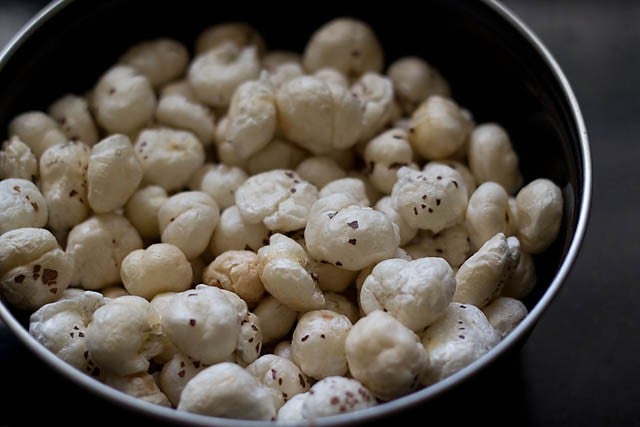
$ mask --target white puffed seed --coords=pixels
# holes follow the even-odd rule
[[[180,249],[173,245],[164,243],[151,244],[145,249],[140,249],[132,251],[123,259],[120,271],[122,282],[128,293],[150,300],[157,294],[165,292],[179,292],[188,289],[192,282],[192,269],[187,259]]]
[[[363,113],[358,99],[344,87],[337,84],[329,83],[312,76],[302,76],[289,81],[279,88],[276,94],[278,113],[278,120],[281,130],[286,138],[315,154],[322,154],[334,149],[346,149],[352,147],[360,137]]]
[[[487,123],[478,126],[472,131],[469,138],[468,155],[469,167],[475,178],[479,184],[488,181],[496,182],[503,186],[508,194],[514,194],[522,186],[523,178],[519,169],[519,158],[512,145],[510,137],[504,128],[498,124],[492,123]]]
[[[0,179],[13,178],[17,178],[29,180],[35,182],[38,176],[38,161],[35,155],[27,145],[21,141],[19,137],[13,136],[2,144],[2,148],[0,151]]]
[[[318,188],[322,188],[331,181],[347,177],[346,171],[339,166],[330,156],[313,156],[307,158],[300,162],[296,169],[296,171],[301,177],[314,185]]]
[[[241,321],[246,317],[247,311],[246,305],[240,306],[220,289],[206,285],[197,285],[195,289],[187,290],[177,294],[167,296],[165,301],[159,304],[155,304],[160,314],[163,330],[171,341],[179,350],[194,359],[206,364],[212,364],[228,360],[235,350],[241,330]]]
[[[280,138],[276,138],[269,143],[266,147],[251,156],[247,161],[246,167],[248,172],[253,175],[275,169],[296,169],[301,162],[307,157],[307,153],[301,148]],[[306,178],[297,171],[303,178],[310,182],[310,180]],[[318,184],[312,183],[318,187]]]
[[[476,188],[475,181],[473,181],[473,185],[470,187],[466,186],[469,181],[468,177],[463,175],[464,169],[455,165],[461,163],[453,161],[446,160],[444,161],[429,161],[423,166],[422,171],[430,177],[436,177],[437,180],[445,180],[447,179],[456,180],[456,183],[464,187],[468,199]],[[437,178],[439,176],[442,178]]]
[[[430,385],[451,375],[475,361],[485,354],[500,341],[500,336],[491,325],[481,310],[473,305],[452,302],[443,316],[420,335],[428,360],[421,379],[422,385]]]
[[[407,327],[417,332],[425,328],[442,316],[452,299],[456,286],[454,273],[450,265],[442,258],[426,257],[411,261],[407,261],[400,259],[390,259],[378,263],[364,282],[360,291],[359,298],[361,308],[367,314],[377,310],[383,310],[393,316]]]
[[[335,84],[340,85],[346,88],[349,87],[349,82],[345,75],[338,71],[332,68],[327,67],[319,69],[313,73],[313,76],[322,80],[326,82]]]
[[[464,185],[466,188],[469,196],[474,192],[477,187],[477,185],[474,177],[467,165],[461,161],[450,159],[445,160],[437,161],[432,161],[428,163],[425,167],[429,167],[429,165],[440,164],[447,166],[453,169],[460,174],[463,179]]]
[[[304,419],[303,410],[302,410],[304,402],[309,395],[308,391],[303,393],[300,393],[294,396],[282,405],[278,411],[277,416],[277,421],[292,422],[296,422]]]
[[[419,57],[411,56],[407,56],[398,59],[391,64],[386,72],[393,83],[396,97],[402,109],[405,114],[411,114],[420,103],[432,95],[450,96],[450,88],[448,84],[436,68],[429,64]]]
[[[529,295],[535,286],[537,281],[537,274],[533,256],[521,250],[519,261],[515,269],[505,283],[502,292],[502,296],[518,299],[522,299]]]
[[[425,257],[443,257],[455,270],[464,263],[472,252],[470,246],[470,239],[465,225],[460,224],[445,229],[438,233],[433,233],[429,231],[423,230],[404,248],[413,259]]]
[[[378,74],[371,72],[367,72],[356,81],[351,87],[351,91],[359,101],[362,112],[362,130],[360,136],[360,140],[367,140],[375,136],[385,126],[393,119],[394,93],[393,84],[390,79]]]
[[[293,361],[292,359],[291,352],[291,343],[289,340],[285,340],[277,343],[273,348],[273,354],[277,356],[279,356],[288,360]]]
[[[458,151],[464,144],[473,126],[472,121],[464,114],[459,106],[453,100],[437,95],[433,95],[426,99],[413,113],[411,119],[411,126],[409,130],[409,140],[414,150],[425,159],[432,160],[439,160],[448,158]]]
[[[262,384],[272,389],[281,396],[281,401],[278,408],[287,401],[299,393],[303,393],[309,390],[310,385],[309,381],[296,364],[290,360],[273,354],[267,354],[262,356],[246,367],[247,372],[251,374]]]
[[[130,396],[154,404],[166,407],[171,407],[171,403],[168,398],[161,390],[156,382],[154,376],[146,372],[129,375],[117,375],[107,372],[103,380],[105,384]]]
[[[214,114],[204,105],[180,95],[165,95],[160,98],[155,115],[156,120],[159,124],[183,130],[189,131],[195,134],[204,146],[209,146],[213,142],[215,131],[215,121]]]
[[[314,272],[317,277],[318,285],[323,291],[342,292],[348,288],[354,281],[357,275],[357,271],[346,270],[329,263],[312,260],[311,259],[312,265],[309,269]]]
[[[206,251],[202,256],[189,260],[189,264],[191,265],[192,273],[192,285],[195,285],[203,283],[202,276],[203,278],[203,273],[207,265],[206,262],[210,259]]]
[[[384,213],[398,228],[400,240],[399,241],[401,246],[408,243],[418,234],[418,229],[413,227],[407,223],[394,207],[390,196],[385,196],[378,200],[374,207],[378,211]]]
[[[279,402],[277,394],[270,388],[261,384],[254,376],[238,365],[230,362],[223,362],[209,367],[196,374],[186,385],[182,392],[180,401],[177,407],[178,410],[216,417],[258,420],[271,420],[275,419]]]
[[[24,227],[9,231],[0,236],[0,293],[7,302],[18,309],[34,311],[44,305],[58,299],[69,285],[73,271],[73,259],[63,252],[53,235],[45,229]]]
[[[350,320],[353,325],[361,316],[360,315],[359,309],[350,299],[343,295],[335,292],[325,292],[325,309],[345,316]]]
[[[66,253],[74,260],[73,284],[89,290],[95,290],[120,283],[120,271],[122,260],[131,252],[138,249],[142,249],[143,243],[137,231],[125,217],[114,213],[96,215],[77,225],[70,231],[67,242]]]
[[[305,227],[312,205],[316,201],[318,194],[317,188],[303,179],[292,170],[282,170],[278,169],[251,176],[236,190],[235,201],[244,222],[251,224],[262,222],[269,230],[283,232],[293,231]]]
[[[218,123],[216,128],[215,147],[218,161],[223,164],[230,166],[238,167],[244,170],[247,170],[248,159],[243,159],[238,156],[231,143],[225,140],[225,132],[228,122],[226,115]]]
[[[260,324],[260,319],[254,313],[248,312],[244,319],[241,322],[241,329],[234,353],[234,361],[241,366],[245,367],[255,361],[260,355],[262,348],[262,334]]]
[[[148,184],[159,185],[169,192],[184,188],[195,171],[204,164],[205,154],[201,142],[190,132],[164,128],[144,129],[139,135],[135,144],[135,150],[144,170],[144,182]]]
[[[263,343],[265,344],[273,342],[286,336],[291,330],[297,318],[297,312],[270,295],[268,295],[261,299],[253,311],[260,319],[261,325]]]
[[[208,246],[213,232],[218,222],[220,214],[218,205],[208,194],[198,191],[184,191],[176,194],[168,198],[160,208],[158,212],[158,223],[161,234],[162,243],[169,243],[178,247],[188,259],[192,259],[203,253]]]
[[[198,361],[192,359],[188,356],[182,353],[178,352],[166,363],[163,366],[158,379],[159,387],[169,400],[174,407],[178,406],[182,391],[188,382],[198,373],[206,368],[207,366]]]
[[[140,73],[146,76],[151,84],[156,88],[180,77],[185,71],[189,61],[189,53],[186,47],[179,42],[173,39],[163,37],[144,41],[133,45],[120,57],[119,62],[130,66],[134,68]]]
[[[507,297],[499,297],[482,309],[488,320],[493,327],[500,335],[503,339],[507,335],[525,318],[528,313],[526,306],[519,300]]]
[[[467,198],[466,189],[462,183],[462,179],[456,171],[447,167],[449,173],[445,175],[432,170],[425,172],[417,171],[407,167],[401,167],[397,174],[398,179],[393,188],[391,195],[393,206],[407,223],[412,227],[431,231],[436,233],[447,228],[463,222],[467,205]]]
[[[412,165],[417,170],[417,166],[413,163],[413,153],[410,145],[407,140],[408,136],[407,132],[403,129],[393,128],[382,133],[371,140],[367,144],[363,156],[367,168],[369,179],[375,188],[380,192],[384,194],[390,194],[397,179],[396,175],[399,167]]]
[[[225,131],[225,140],[230,143],[235,152],[240,158],[245,159],[262,149],[273,139],[277,124],[275,97],[274,90],[270,84],[259,80],[243,82],[233,94],[227,116],[228,122]]]
[[[456,274],[457,285],[453,300],[460,303],[473,305],[481,308],[500,295],[505,282],[517,265],[520,251],[516,239],[509,242],[504,233],[497,233],[480,247],[473,255],[462,264]]]
[[[308,72],[314,72],[322,68],[329,67],[333,68],[350,78],[356,78],[368,71],[381,72],[384,60],[384,55],[379,40],[371,27],[365,22],[351,18],[342,17],[331,20],[316,30],[312,35],[304,50],[303,63]]]
[[[340,376],[330,376],[322,379],[314,384],[306,395],[301,408],[301,420],[312,420],[321,417],[346,413],[360,410],[375,406],[377,402],[374,396],[357,380]]]
[[[521,242],[523,251],[532,254],[539,254],[548,248],[558,235],[562,221],[563,211],[563,198],[561,189],[551,180],[544,178],[539,178],[532,181],[520,190],[516,196],[517,214],[517,221],[518,227],[516,235]]]
[[[8,128],[8,133],[10,137],[17,137],[28,146],[38,159],[39,159],[48,148],[58,144],[66,143],[68,139],[60,129],[55,120],[46,114],[40,111],[29,111],[20,114],[10,121]]]
[[[292,310],[305,311],[321,308],[325,305],[324,295],[317,284],[313,274],[307,270],[309,266],[309,258],[303,247],[293,240],[283,234],[277,233],[270,237],[269,245],[260,248],[258,255],[261,269],[260,278],[267,292]]]
[[[348,369],[345,348],[345,340],[352,326],[351,322],[348,317],[331,311],[322,309],[309,311],[300,317],[292,335],[292,358],[304,374],[316,379],[337,375],[345,375]]]
[[[128,291],[121,285],[112,285],[114,286],[109,286],[98,291],[106,298],[114,299],[121,296],[130,295]],[[83,291],[86,292],[92,292],[90,291]],[[72,288],[75,289],[80,289],[78,288]]]
[[[137,230],[141,236],[146,239],[154,239],[160,237],[160,231],[158,225],[158,212],[160,208],[168,198],[167,192],[160,186],[154,185],[150,185],[138,189],[129,199],[125,206],[125,216]]]
[[[351,177],[344,177],[346,178],[341,178],[331,181],[323,186],[319,193],[319,198],[327,197],[327,196],[338,193],[345,193],[349,195],[354,199],[356,204],[360,206],[370,206],[370,200],[367,198],[365,185],[362,179]]]
[[[161,98],[173,96],[179,96],[195,104],[200,104],[193,89],[190,85],[187,79],[178,80],[167,84],[161,88],[159,94]]]
[[[484,182],[473,193],[469,199],[466,214],[466,225],[473,248],[477,250],[488,240],[496,234],[500,232],[506,235],[511,235],[515,233],[514,223],[508,201],[508,194],[501,185],[494,182]]]
[[[215,257],[229,250],[249,250],[256,251],[263,246],[269,243],[269,239],[270,231],[261,223],[251,224],[244,222],[237,206],[234,205],[227,208],[221,214],[218,224],[213,233],[210,245],[211,254]]]
[[[201,191],[207,194],[216,201],[221,211],[235,204],[235,191],[247,180],[248,175],[240,168],[223,164],[217,164],[207,163],[194,173],[189,183],[189,188],[194,191]]]
[[[32,313],[29,319],[29,334],[34,337],[37,341],[61,359],[83,372],[92,375],[96,367],[87,349],[86,342],[86,328],[92,318],[93,312],[106,303],[105,298],[100,293],[89,291],[83,291],[79,295],[47,304]]]
[[[117,375],[128,375],[146,372],[149,366],[149,359],[161,351],[160,337],[162,333],[159,316],[154,307],[146,299],[136,296],[123,296],[112,300],[95,311],[86,331],[86,342],[87,348],[97,365]]]
[[[301,64],[293,62],[286,62],[267,69],[263,67],[260,79],[270,84],[275,89],[277,89],[287,82],[293,79],[301,76],[305,74]]]
[[[244,22],[227,22],[214,25],[203,30],[198,36],[195,43],[195,52],[198,54],[206,52],[223,44],[231,42],[239,47],[251,46],[255,46],[261,55],[265,52],[266,48],[265,41],[256,29],[250,25]]]
[[[134,148],[127,136],[120,134],[113,134],[92,147],[89,159],[87,172],[88,194],[89,205],[95,213],[103,213],[112,212],[124,206],[127,201],[136,190],[143,177],[143,169],[135,154]]]
[[[67,94],[54,102],[50,105],[48,111],[49,115],[59,123],[61,129],[69,140],[80,140],[91,147],[98,142],[99,136],[95,121],[90,111],[89,105],[87,101],[84,97],[72,94]]]
[[[212,107],[227,107],[231,101],[233,95],[239,85],[246,81],[256,79],[260,72],[260,63],[256,47],[249,45],[245,47],[241,47],[231,42],[225,42],[213,48],[197,55],[190,64],[188,72],[188,80],[196,95],[201,102]]]
[[[202,281],[211,286],[215,286],[235,293],[247,303],[249,307],[253,307],[261,298],[264,293],[264,286],[260,279],[260,266],[258,256],[255,252],[246,250],[230,250],[224,252],[219,255],[208,265],[204,271]]]
[[[408,394],[418,388],[420,376],[426,366],[427,356],[418,336],[411,330],[387,313],[377,310],[360,319],[351,329],[347,337],[345,345],[348,364],[352,377],[360,382],[377,398],[384,401],[390,400]]]
[[[48,211],[48,224],[54,231],[62,231],[67,230],[86,219],[89,214],[87,187],[87,172],[90,150],[86,144],[79,142],[70,142],[62,144],[55,145],[45,151],[40,158],[39,166],[40,176],[40,189],[47,203]]]
[[[23,227],[27,227],[40,228],[46,225],[48,217],[48,209],[45,199],[36,185],[30,181],[24,179],[14,178],[10,178],[0,181],[0,234],[3,234],[11,230]]]
[[[121,133],[130,135],[140,129],[151,121],[154,115],[157,101],[151,84],[148,79],[132,67],[123,65],[115,65],[101,76],[93,90],[91,106],[97,121],[108,133]]]
[[[356,201],[349,195],[345,193],[338,193],[319,199],[312,207],[304,235],[309,255],[318,260],[328,262],[345,269],[354,271],[359,270],[373,263],[392,257],[399,244],[399,235],[397,227],[385,214],[368,207],[357,206]]]
[[[367,176],[366,171],[362,170],[356,170],[352,169],[347,172],[348,177],[356,178],[362,181],[364,185],[365,189],[365,194],[371,205],[374,205],[383,195],[377,191],[375,187],[371,183]]]

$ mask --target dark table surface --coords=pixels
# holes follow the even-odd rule
[[[589,133],[592,152],[594,185],[591,218],[582,249],[566,283],[520,351],[482,373],[479,377],[425,406],[379,424],[400,422],[407,425],[412,418],[422,425],[438,420],[456,422],[479,422],[483,425],[548,426],[640,426],[640,281],[639,256],[640,229],[637,218],[640,213],[637,186],[640,181],[640,2],[587,0],[578,1],[506,0],[505,4],[524,20],[550,50],[571,82],[583,112]],[[32,425],[44,415],[47,423],[73,425],[98,421],[148,424],[143,419],[100,400],[49,371],[0,324],[0,386],[0,425]],[[47,2],[42,0],[0,0],[0,46],[6,43],[15,32]]]

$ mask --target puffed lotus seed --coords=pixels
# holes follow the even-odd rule
[[[441,381],[484,355],[528,316],[522,301],[537,284],[534,256],[545,251],[560,234],[564,203],[560,186],[545,177],[524,183],[511,137],[499,123],[475,123],[472,112],[458,105],[444,76],[422,58],[407,55],[393,61],[383,75],[384,52],[375,32],[365,21],[338,16],[310,35],[304,52],[268,51],[261,35],[247,22],[221,22],[198,33],[193,47],[163,36],[134,43],[100,76],[86,96],[65,92],[44,111],[28,110],[10,120],[0,158],[0,295],[16,309],[31,312],[30,332],[37,341],[72,366],[132,397],[189,412],[231,418],[311,422],[316,418],[364,409]]]

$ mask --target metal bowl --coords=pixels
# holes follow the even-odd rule
[[[563,284],[579,250],[588,220],[591,192],[591,168],[589,144],[581,113],[569,83],[551,54],[531,31],[512,13],[495,1],[432,0],[422,5],[420,13],[408,2],[394,3],[392,8],[371,4],[365,8],[346,3],[337,9],[323,2],[308,2],[298,9],[279,10],[271,3],[218,2],[151,0],[126,1],[122,0],[60,0],[52,3],[31,20],[0,54],[0,138],[5,138],[8,121],[25,110],[45,109],[49,103],[66,92],[84,93],[125,49],[134,43],[151,37],[171,36],[191,47],[199,31],[214,23],[232,20],[249,22],[263,34],[270,47],[301,51],[313,30],[333,17],[349,15],[366,21],[373,27],[382,42],[388,62],[405,55],[418,55],[435,65],[452,84],[454,98],[473,113],[477,122],[499,122],[509,131],[520,158],[520,165],[526,182],[542,176],[551,179],[561,187],[565,204],[561,231],[555,243],[542,255],[535,258],[539,282],[533,293],[524,301],[530,311],[528,317],[510,334],[486,355],[445,380],[407,396],[365,410],[309,421],[315,426],[328,426],[361,424],[423,404],[467,381],[523,342],[551,303]],[[25,346],[53,369],[91,393],[150,418],[191,425],[243,426],[273,425],[273,423],[215,418],[180,412],[132,398],[90,378],[59,359],[34,340],[27,332],[28,316],[0,302],[0,317]]]

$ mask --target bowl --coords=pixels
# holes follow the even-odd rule
[[[578,254],[588,220],[591,192],[591,168],[589,143],[578,103],[564,74],[542,42],[512,13],[496,1],[433,0],[421,6],[426,12],[412,13],[413,7],[407,2],[395,3],[393,8],[371,5],[364,8],[347,3],[337,9],[322,2],[308,2],[299,10],[278,10],[269,2],[216,4],[191,0],[141,0],[134,2],[122,0],[59,0],[50,4],[25,26],[0,54],[0,138],[5,139],[7,125],[14,116],[26,110],[42,109],[65,92],[84,93],[126,48],[138,41],[160,36],[173,37],[192,47],[197,34],[207,26],[223,21],[245,21],[256,27],[264,36],[270,48],[301,51],[313,30],[336,16],[352,16],[370,24],[382,42],[387,63],[403,55],[418,55],[436,66],[452,85],[454,99],[473,112],[476,122],[497,121],[508,130],[520,159],[520,166],[526,182],[539,177],[548,177],[561,187],[564,200],[564,212],[559,236],[550,248],[535,259],[538,276],[537,288],[524,300],[530,313],[512,332],[487,354],[443,381],[409,395],[365,410],[313,420],[313,425],[321,426],[361,424],[423,404],[461,385],[523,343],[560,290]],[[134,399],[94,380],[61,361],[32,338],[27,332],[28,316],[15,310],[3,301],[0,305],[0,317],[25,346],[51,368],[89,392],[151,418],[190,425],[217,425],[221,426],[268,425],[273,423],[215,418],[180,412]]]

